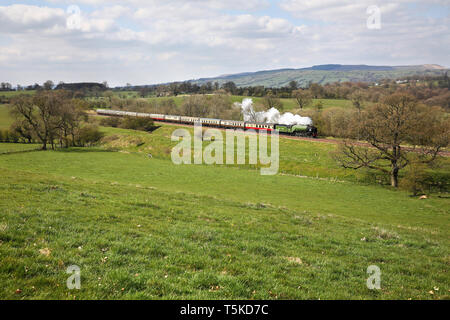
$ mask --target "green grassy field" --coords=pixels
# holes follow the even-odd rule
[[[324,109],[335,107],[342,108],[352,108],[353,106],[351,100],[331,99],[314,99],[310,106],[309,106],[304,109],[310,109],[315,108],[316,105],[321,102]],[[279,100],[281,100],[283,104],[283,111],[290,111],[298,109],[298,105],[295,99],[284,98]],[[173,99],[177,106],[181,106],[186,96],[177,96],[175,97],[158,97],[148,98],[148,100],[153,101],[160,101],[169,99]],[[233,103],[237,102],[241,103],[245,98],[252,98],[255,104],[262,104],[263,98],[259,97],[254,97],[238,96],[234,95],[230,98]]]
[[[6,106],[8,105],[0,104],[0,130],[3,129],[8,129],[12,123],[13,121],[13,120],[9,113],[9,108]]]
[[[330,152],[336,150],[336,145],[331,143],[321,143],[312,141],[302,141],[290,139],[287,137],[281,137],[279,146],[280,154],[280,173],[301,176],[308,176],[320,178],[339,179],[362,182],[367,176],[362,172],[357,172],[353,170],[346,170],[339,167],[330,156]],[[167,160],[171,160],[171,150],[178,143],[171,141],[172,132],[180,127],[174,125],[164,124],[150,135],[146,133],[137,131],[111,128],[101,128],[107,137],[103,146],[107,149],[120,150],[131,152],[140,153],[145,155],[150,154],[155,158]],[[186,128],[193,137],[193,129],[190,127]],[[255,169],[261,166],[244,166],[247,168],[251,168]],[[248,158],[248,141],[246,147],[246,154]],[[203,145],[207,146],[210,142],[204,142]],[[224,160],[226,149],[224,146]]]
[[[331,153],[337,150],[337,145],[333,143],[326,143],[317,141],[312,139],[307,141],[296,140],[285,136],[280,136],[279,145],[280,162],[279,169],[280,174],[285,174],[299,176],[304,176],[334,180],[341,180],[362,183],[374,183],[377,176],[370,175],[364,170],[355,171],[355,170],[341,168],[332,157]],[[150,134],[143,132],[113,128],[103,128],[101,129],[106,135],[103,146],[105,149],[118,150],[146,155],[150,154],[155,158],[167,160],[171,160],[171,150],[178,143],[171,141],[172,132],[180,127],[170,124],[165,124]],[[440,166],[435,169],[436,172],[450,172],[450,159],[446,158],[440,160]],[[243,166],[246,168],[256,169],[261,166]],[[187,128],[193,137],[193,131],[192,127],[185,127]],[[210,142],[204,142],[203,145],[207,146]],[[248,147],[246,153],[248,158]],[[224,146],[224,154],[226,149]]]
[[[261,176],[258,171],[247,167],[173,165],[169,159],[171,126],[165,126],[150,134],[127,130],[104,128],[108,136],[102,148],[74,149],[0,155],[1,184],[0,205],[0,297],[4,299],[87,299],[91,298],[120,299],[348,299],[449,299],[449,199],[432,196],[426,200],[409,197],[407,193],[377,186],[355,184],[345,171],[328,172],[331,161],[327,156],[327,144],[281,140],[282,164],[290,161],[313,177],[298,177],[291,175]],[[66,267],[77,264],[81,269],[81,290],[70,291],[66,287]],[[366,288],[368,265],[378,265],[382,272],[380,292]],[[347,181],[323,180],[314,178],[314,169],[330,177],[337,175]]]
[[[9,97],[10,97],[23,94],[28,95],[36,94],[34,93],[37,91],[33,90],[26,90],[22,91],[4,91],[0,92],[0,96]]]
[[[304,109],[313,109],[318,103],[322,103],[323,110],[324,109],[335,107],[342,108],[352,108],[353,106],[351,100],[333,99],[313,99],[312,104]],[[295,99],[290,99],[284,98],[280,99],[283,104],[284,111],[291,111],[296,109],[299,111],[298,105]],[[237,102],[241,103],[243,99],[247,98],[251,98],[255,104],[262,104],[263,98],[255,97],[233,96],[231,98],[233,102]]]
[[[2,154],[6,154],[10,153],[28,151],[35,150],[39,150],[42,146],[38,144],[34,144],[14,143],[0,143],[0,155]]]

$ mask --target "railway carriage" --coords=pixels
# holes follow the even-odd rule
[[[150,118],[154,119],[152,120],[165,121],[165,118],[166,116],[162,114],[150,114]]]
[[[133,116],[137,116],[135,115],[138,113],[134,112],[125,111],[121,113],[125,116],[131,116],[129,117]]]
[[[204,118],[200,118],[199,120],[201,124],[208,126],[220,126],[220,124],[221,120],[219,119]]]
[[[221,120],[221,126],[225,128],[245,128],[245,123],[244,121],[228,120]]]
[[[198,117],[182,116],[180,117],[180,121],[184,123],[191,124],[198,122],[199,122],[199,118]]]
[[[165,118],[166,121],[176,122],[180,122],[181,117],[180,116],[170,115],[166,115]]]
[[[250,129],[256,130],[259,131],[271,131],[275,130],[275,124],[265,123],[247,122],[245,122],[245,129],[249,130]]]
[[[144,113],[137,113],[137,117],[144,118],[151,118],[150,114]]]
[[[108,115],[119,116],[123,115],[121,113],[121,111],[112,110],[102,109],[97,109],[97,114],[104,115]]]

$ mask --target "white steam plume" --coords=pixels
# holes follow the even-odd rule
[[[274,123],[290,125],[312,125],[312,119],[308,117],[303,117],[299,115],[295,115],[289,112],[282,114],[276,108],[272,108],[267,111],[256,112],[253,108],[253,102],[251,98],[246,98],[240,103],[237,102],[234,104],[240,107],[244,116],[244,121],[252,121],[264,123]]]

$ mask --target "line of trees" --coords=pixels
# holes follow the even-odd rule
[[[140,97],[157,96],[157,97],[170,96],[175,96],[183,94],[219,94],[217,93],[256,97],[270,97],[271,99],[292,98],[296,99],[300,109],[309,105],[313,99],[345,99],[352,100],[358,109],[362,101],[367,101],[375,103],[380,102],[385,95],[391,94],[400,90],[431,106],[438,105],[450,110],[450,80],[446,72],[443,76],[412,77],[405,79],[406,83],[402,82],[398,83],[394,80],[383,80],[376,84],[372,84],[359,82],[339,82],[322,85],[317,83],[309,83],[306,88],[300,88],[297,81],[292,81],[286,86],[279,88],[272,88],[261,86],[256,86],[238,87],[235,83],[231,81],[220,84],[217,82],[209,82],[202,84],[187,82],[172,83],[161,85],[138,87],[129,86],[123,89],[137,91]]]
[[[15,121],[10,128],[10,132],[29,142],[38,141],[42,144],[42,149],[47,151],[49,144],[53,150],[57,144],[61,147],[82,146],[93,144],[101,139],[102,135],[96,127],[88,125],[83,126],[83,122],[87,121],[87,115],[85,111],[83,102],[72,98],[71,92],[59,90],[61,91],[41,91],[32,96],[24,95],[17,96],[13,100],[11,108],[11,112],[15,119]]]

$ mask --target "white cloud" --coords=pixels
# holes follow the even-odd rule
[[[62,9],[44,8],[17,4],[9,6],[0,7],[0,25],[4,27],[0,28],[0,32],[5,33],[23,32],[23,31],[47,28],[51,28],[58,24],[64,23],[64,12]]]
[[[287,14],[274,14],[269,9],[271,5],[267,0],[165,0],[110,0],[52,0],[43,2],[40,6],[15,4],[0,6],[0,25],[8,27],[0,29],[0,65],[4,79],[24,84],[48,79],[68,81],[107,81],[112,84],[135,83],[151,83],[194,78],[227,73],[286,67],[299,67],[325,63],[411,64],[420,63],[434,63],[449,64],[449,15],[426,14],[428,7],[448,8],[448,1],[432,0],[422,4],[408,0],[389,1],[376,0],[381,9],[382,26],[381,30],[368,30],[366,26],[367,15],[366,10],[373,0],[352,1],[348,0],[281,0],[278,6]],[[82,7],[80,28],[69,30],[66,24],[67,15],[66,8],[74,3]]]

